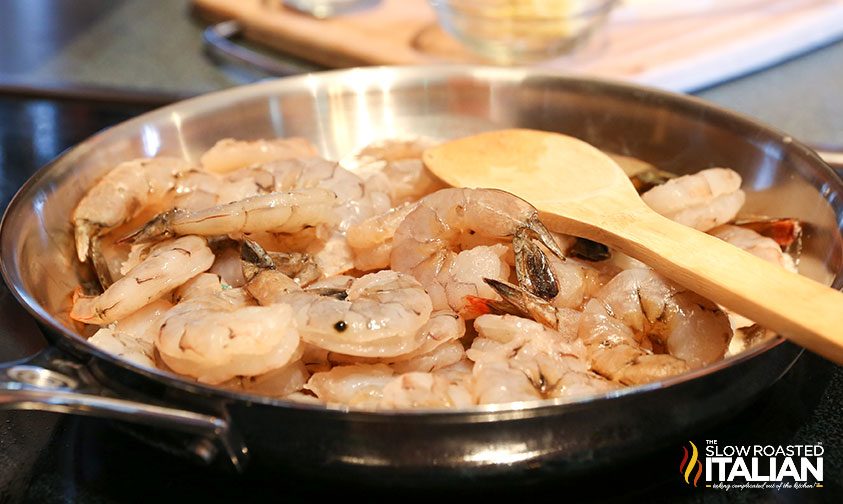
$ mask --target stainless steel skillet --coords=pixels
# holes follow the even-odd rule
[[[379,138],[414,135],[448,138],[500,127],[519,126],[560,131],[579,137],[607,151],[639,158],[673,172],[689,172],[712,166],[729,166],[741,172],[748,195],[747,212],[800,218],[806,226],[801,272],[837,287],[843,286],[843,245],[838,224],[843,218],[843,184],[815,154],[784,134],[690,98],[610,82],[574,79],[531,70],[455,67],[353,69],[282,79],[204,96],[154,111],[98,134],[62,155],[27,182],[8,207],[0,232],[3,275],[10,289],[46,330],[56,348],[26,363],[12,363],[3,368],[0,402],[4,407],[41,409],[107,416],[144,423],[191,434],[183,448],[206,460],[224,459],[253,474],[319,474],[338,479],[414,485],[446,484],[469,480],[573,476],[679,439],[734,412],[784,373],[801,351],[778,338],[706,368],[661,382],[568,404],[543,403],[443,412],[371,413],[289,403],[210,388],[160,372],[142,369],[105,354],[86,343],[66,317],[70,292],[86,274],[73,261],[69,215],[81,195],[100,176],[122,159],[163,153],[193,159],[222,137],[254,138],[298,135],[310,138],[326,156],[335,158]]]

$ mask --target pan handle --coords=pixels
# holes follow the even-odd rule
[[[116,393],[98,381],[85,366],[57,347],[50,347],[27,359],[0,364],[0,409],[35,410],[84,415],[117,420],[175,431],[190,435],[191,439],[184,448],[176,449],[182,454],[186,454],[206,464],[210,464],[222,453],[236,472],[242,472],[248,455],[247,448],[225,414],[209,414],[175,408],[160,404],[151,404],[145,397],[143,402],[118,398]]]
[[[277,76],[284,76],[300,74],[304,70],[293,65],[285,63],[257,52],[234,41],[241,35],[243,30],[241,25],[236,21],[230,20],[211,25],[203,31],[203,40],[207,52],[214,57],[220,57],[253,67],[270,75]]]

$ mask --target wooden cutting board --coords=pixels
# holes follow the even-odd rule
[[[534,65],[564,72],[627,80],[680,91],[690,91],[767,66],[843,37],[843,0],[690,0],[683,2],[668,0],[626,0],[612,14],[606,29],[574,53]],[[480,58],[470,53],[437,25],[436,16],[426,0],[382,0],[376,7],[324,20],[317,19],[283,7],[279,0],[193,0],[195,12],[209,21],[238,20],[247,38],[284,52],[333,68],[367,65],[393,65],[453,62],[485,62]]]

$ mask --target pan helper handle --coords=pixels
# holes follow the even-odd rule
[[[0,409],[19,410],[35,410],[84,415],[128,422],[134,424],[167,430],[190,438],[185,442],[169,443],[153,442],[157,446],[208,465],[223,457],[236,472],[243,472],[249,451],[225,414],[205,413],[174,408],[145,397],[141,400],[123,399],[97,380],[88,368],[58,348],[50,347],[27,359],[0,364]]]

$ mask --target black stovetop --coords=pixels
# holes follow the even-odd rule
[[[824,489],[769,492],[690,489],[679,477],[680,446],[664,447],[622,466],[611,467],[575,482],[548,482],[495,490],[467,487],[437,495],[416,491],[410,496],[387,490],[333,485],[328,474],[325,485],[286,480],[258,481],[213,472],[160,451],[129,435],[117,424],[91,418],[65,417],[48,412],[0,412],[0,502],[108,502],[201,501],[207,502],[280,500],[298,502],[350,497],[358,493],[368,500],[421,500],[469,498],[524,499],[537,494],[558,501],[639,502],[760,502],[843,502],[843,369],[806,352],[780,381],[731,419],[705,432],[688,432],[689,440],[718,439],[721,443],[754,444],[820,444],[824,445]],[[98,130],[143,112],[148,106],[92,102],[70,102],[0,97],[0,208],[5,208],[16,189],[38,168],[69,147]],[[34,323],[15,302],[4,285],[0,284],[0,360],[23,358],[45,344]]]

